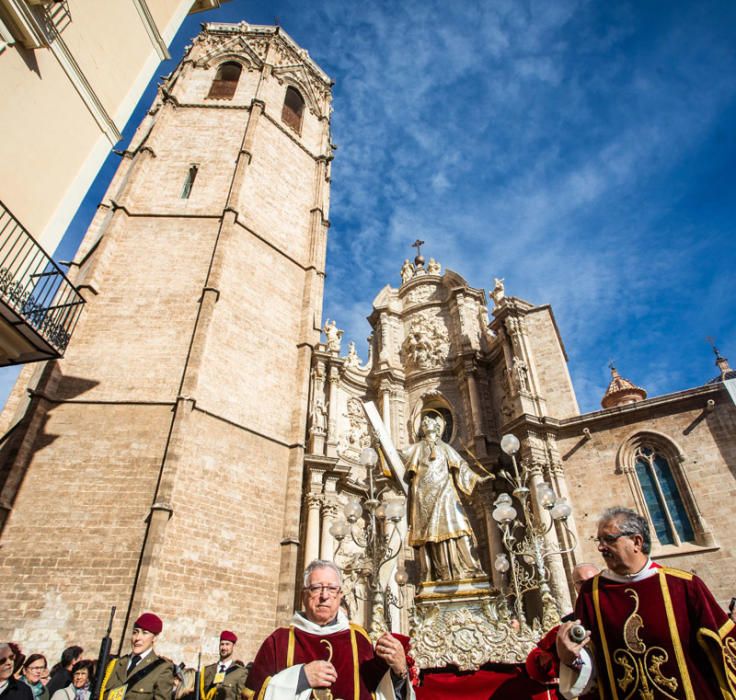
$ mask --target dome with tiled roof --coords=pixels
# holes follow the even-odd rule
[[[616,368],[611,365],[611,373],[612,377],[608,387],[601,401],[601,405],[605,409],[633,403],[644,400],[648,393],[642,388],[638,387],[628,380],[620,376]]]

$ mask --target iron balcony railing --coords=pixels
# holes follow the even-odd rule
[[[58,265],[52,260],[24,227],[0,201],[0,300],[62,356],[66,349],[84,304],[83,298]]]

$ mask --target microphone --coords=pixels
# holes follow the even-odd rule
[[[570,639],[576,643],[581,643],[585,639],[586,635],[586,630],[581,624],[576,624],[569,628],[569,635]]]

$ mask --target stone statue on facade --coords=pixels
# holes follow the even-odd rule
[[[458,489],[467,495],[471,494],[476,484],[490,477],[480,477],[452,447],[441,439],[445,423],[441,415],[428,413],[421,419],[420,440],[402,452],[406,473],[405,477],[410,483],[409,525],[410,529],[409,543],[417,550],[423,581],[454,581],[485,576],[475,552],[475,537],[458,493]]]
[[[337,328],[334,320],[330,321],[328,318],[322,330],[326,337],[327,342],[326,342],[328,350],[332,352],[340,352],[341,341],[344,331]]]
[[[405,259],[401,269],[402,284],[408,282],[414,275],[415,269],[409,259]]]
[[[524,360],[515,356],[513,359],[513,371],[516,385],[519,391],[527,392],[529,391],[528,380],[528,366]]]
[[[350,341],[348,345],[348,353],[345,359],[345,367],[358,367],[360,364],[360,358],[357,353],[356,346],[354,341]]]
[[[310,433],[323,435],[326,433],[327,421],[327,415],[325,409],[321,400],[317,400],[314,405],[310,418]]]
[[[431,275],[440,275],[441,271],[441,266],[434,258],[430,258],[427,268],[427,273]]]
[[[504,282],[504,278],[494,278],[494,287],[490,295],[494,302],[494,306],[499,306],[501,301],[505,296]]]

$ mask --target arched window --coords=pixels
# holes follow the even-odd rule
[[[299,134],[301,131],[302,121],[305,103],[304,100],[298,90],[291,86],[289,86],[286,91],[285,98],[282,110],[282,121],[293,129]]]
[[[219,65],[215,78],[212,83],[207,97],[214,99],[232,99],[235,93],[242,69],[242,66],[236,62],[227,62]]]
[[[635,455],[635,468],[652,524],[660,543],[678,545],[686,541],[694,541],[694,531],[671,469],[667,459],[649,446],[638,446]]]
[[[624,472],[627,476],[639,512],[648,518],[652,531],[652,540],[654,547],[678,547],[688,544],[710,547],[717,546],[712,533],[702,517],[687,475],[687,460],[676,443],[665,435],[655,431],[642,431],[631,435],[621,446],[617,459],[619,473]]]

